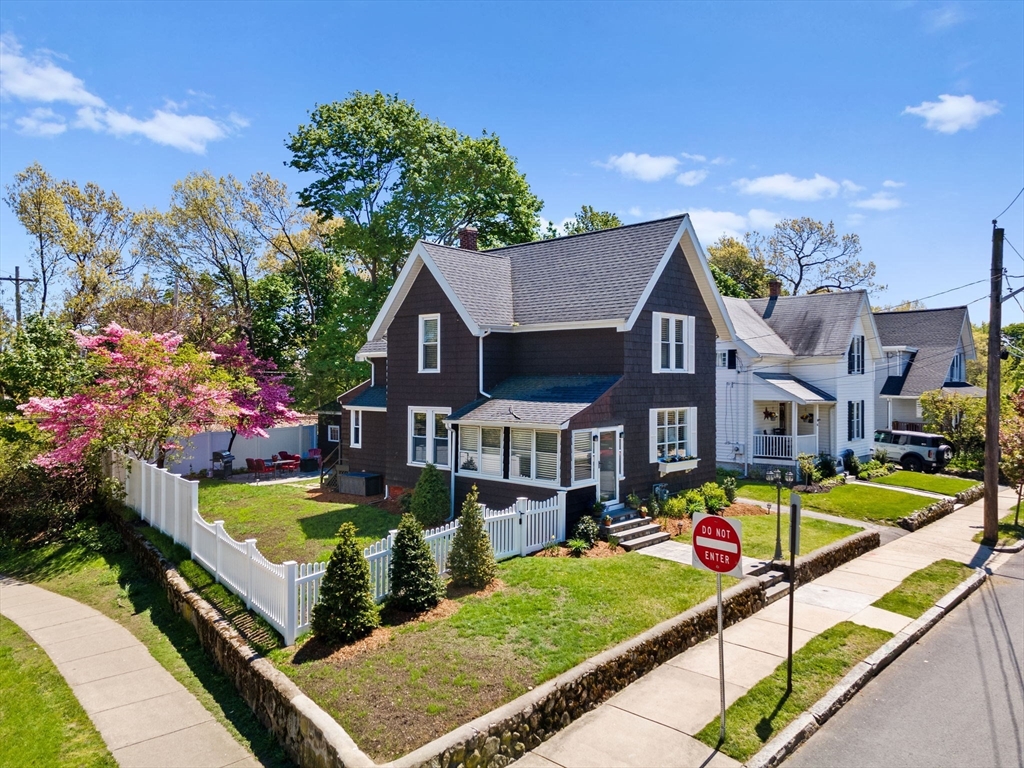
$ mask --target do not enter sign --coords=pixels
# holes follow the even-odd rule
[[[741,525],[738,520],[705,514],[695,514],[693,518],[693,566],[714,572],[742,578]]]

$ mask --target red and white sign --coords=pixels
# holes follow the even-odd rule
[[[705,514],[694,514],[693,519],[693,554],[692,565],[701,569],[742,578],[741,524],[738,520]]]

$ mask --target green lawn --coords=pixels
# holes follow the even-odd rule
[[[203,649],[191,625],[174,612],[161,589],[124,550],[116,551],[109,547],[102,553],[77,543],[47,544],[25,551],[0,550],[0,573],[24,580],[92,607],[121,624],[145,645],[156,660],[190,691],[211,714],[241,743],[251,750],[267,766],[287,766],[291,764],[274,738],[258,720],[239,695],[228,677],[223,675]],[[0,710],[7,697],[7,686],[0,687]],[[120,541],[116,533],[107,529],[106,540]],[[0,745],[0,764],[6,748]],[[17,765],[33,765],[31,761]]]
[[[974,572],[972,568],[959,562],[943,559],[935,562],[911,574],[902,581],[900,585],[887,593],[874,603],[874,606],[916,619],[933,606],[935,602],[967,578]]]
[[[804,507],[848,518],[885,523],[890,523],[928,505],[930,501],[925,497],[888,488],[849,484],[837,486],[827,493],[815,494],[800,494]],[[776,488],[762,481],[739,480],[738,496],[775,504]],[[788,505],[788,489],[783,488],[783,507]]]
[[[858,663],[892,637],[891,633],[843,621],[812,639],[793,655],[793,691],[786,695],[787,664],[783,661],[770,676],[761,680],[726,710],[726,738],[719,750],[741,762],[747,760],[788,724],[812,705],[837,683]],[[719,720],[718,716],[698,733],[695,737],[712,748],[719,744]]]
[[[338,543],[337,532],[343,522],[355,523],[361,547],[366,546],[386,536],[388,531],[397,527],[398,517],[373,506],[321,501],[319,485],[304,484],[250,485],[219,480],[203,480],[199,489],[199,510],[206,521],[224,520],[226,532],[239,541],[254,537],[262,554],[273,562],[295,560],[301,563],[327,560]]]
[[[274,650],[269,657],[315,701],[335,717],[362,748],[378,761],[390,760],[506,702],[605,649],[695,605],[714,594],[713,574],[633,552],[608,558],[518,558],[499,564],[499,577],[506,587],[485,597],[460,597],[458,612],[445,618],[393,627],[390,642],[333,664],[314,639],[299,649]]]
[[[999,520],[998,527],[999,534],[996,546],[1002,547],[1013,546],[1024,538],[1024,508],[1021,512],[1020,523],[1014,526],[1014,518],[1016,513],[1012,512]],[[980,532],[973,537],[973,541],[977,543],[981,543],[984,533]]]
[[[117,764],[69,686],[45,653],[17,625],[0,616],[0,705],[0,768],[20,768],[27,765],[36,768],[57,768],[68,765],[116,768]]]
[[[777,525],[775,514],[759,516],[748,515],[737,518],[742,524],[742,552],[745,556],[765,560],[774,557]],[[858,532],[861,528],[803,516],[801,520],[801,554],[805,554],[838,540]],[[781,532],[783,556],[789,558],[789,513],[781,515]],[[690,543],[693,531],[687,531],[673,538],[677,541]]]
[[[899,486],[952,496],[977,484],[977,481],[955,477],[900,470],[890,475],[872,479],[870,482],[886,485]]]

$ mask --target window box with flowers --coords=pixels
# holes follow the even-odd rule
[[[650,461],[657,464],[660,475],[692,470],[697,467],[699,459],[696,453],[696,443],[697,409],[692,407],[685,408],[650,409]]]

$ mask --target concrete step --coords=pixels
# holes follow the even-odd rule
[[[760,583],[767,589],[783,581],[785,577],[785,574],[776,570],[770,570],[765,573],[760,574],[758,577]]]
[[[620,543],[637,539],[642,538],[651,534],[661,532],[663,529],[659,525],[651,523],[646,523],[623,531],[617,534],[613,534],[619,539]]]
[[[660,531],[642,537],[620,542],[620,546],[624,549],[629,552],[644,548],[670,539],[670,535],[666,532]]]
[[[783,581],[768,588],[765,593],[766,605],[770,604],[783,597],[789,593],[790,586],[789,582]]]
[[[623,533],[628,530],[649,524],[648,519],[635,515],[627,517],[621,517],[617,519],[610,525],[601,524],[600,530],[606,540],[608,535],[613,535],[621,537]]]

